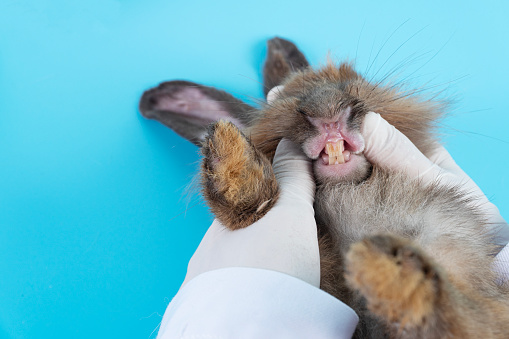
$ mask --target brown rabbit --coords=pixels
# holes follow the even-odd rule
[[[509,288],[495,285],[495,276],[491,270],[494,248],[483,217],[467,200],[458,187],[426,186],[399,173],[394,173],[371,165],[363,155],[364,142],[359,129],[367,112],[376,111],[402,132],[425,154],[429,154],[438,146],[433,133],[436,122],[446,108],[441,102],[422,99],[398,87],[366,80],[347,63],[336,66],[331,63],[318,70],[311,69],[303,54],[290,41],[274,38],[268,42],[268,56],[264,69],[265,93],[275,85],[284,84],[284,88],[275,101],[257,110],[222,91],[185,81],[166,82],[144,93],[140,102],[140,110],[145,117],[158,120],[202,148],[203,156],[202,175],[203,193],[214,214],[227,227],[233,230],[248,226],[266,214],[278,199],[278,186],[271,168],[271,159],[281,138],[288,138],[301,146],[304,153],[312,160],[317,184],[315,207],[321,258],[321,288],[351,306],[361,318],[355,336],[362,338],[392,337],[413,338],[509,338]],[[344,146],[341,160],[331,164],[331,148]]]

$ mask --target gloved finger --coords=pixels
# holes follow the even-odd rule
[[[267,95],[267,101],[269,104],[275,100],[284,87],[285,86],[280,85],[271,89]]]
[[[446,170],[456,175],[463,177],[468,176],[456,163],[448,151],[442,146],[438,147],[429,157],[430,161],[436,164],[441,168]]]
[[[419,150],[408,138],[378,114],[370,111],[366,116],[361,131],[365,141],[365,147],[364,154],[368,161],[381,167],[397,171],[402,171],[408,174],[412,178],[421,178],[425,181],[430,182],[443,175],[443,170],[431,161],[423,154]]]
[[[283,139],[278,145],[273,162],[273,169],[277,180],[281,189],[281,199],[295,199],[307,203],[312,207],[314,201],[315,183],[312,173],[312,166],[311,161],[302,151],[299,146],[287,139]]]

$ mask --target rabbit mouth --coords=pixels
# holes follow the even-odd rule
[[[316,117],[307,117],[308,121],[314,126],[316,133],[302,144],[302,148],[305,154],[314,161],[315,173],[321,181],[356,181],[358,177],[364,174],[367,167],[365,158],[362,154],[365,146],[364,140],[359,130],[349,125],[349,119],[351,115],[351,108],[349,107],[341,111],[339,115],[330,118]]]
[[[341,164],[348,162],[352,154],[359,154],[363,152],[364,148],[364,139],[358,130],[349,126],[348,121],[351,115],[351,107],[348,107],[341,111],[340,114],[332,118],[306,117],[318,133],[303,143],[303,151],[312,159],[321,158],[324,164],[334,165]]]
[[[369,165],[362,153],[364,147],[363,139],[358,138],[356,139],[345,133],[345,135],[334,139],[321,137],[320,141],[315,139],[313,145],[320,151],[313,154],[308,154],[313,161],[314,172],[320,182],[357,182],[364,178]]]

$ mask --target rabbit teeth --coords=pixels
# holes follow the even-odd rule
[[[329,165],[337,164],[341,164],[345,163],[345,160],[343,155],[344,149],[344,141],[345,140],[341,139],[335,142],[328,142],[326,145],[326,153],[328,154],[329,158]]]

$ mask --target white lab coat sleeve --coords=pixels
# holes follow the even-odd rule
[[[183,286],[168,306],[162,321],[157,339],[248,338],[351,338],[359,319],[352,309],[342,302],[321,290],[297,278],[278,272],[261,269],[235,267],[215,270],[200,274]]]

